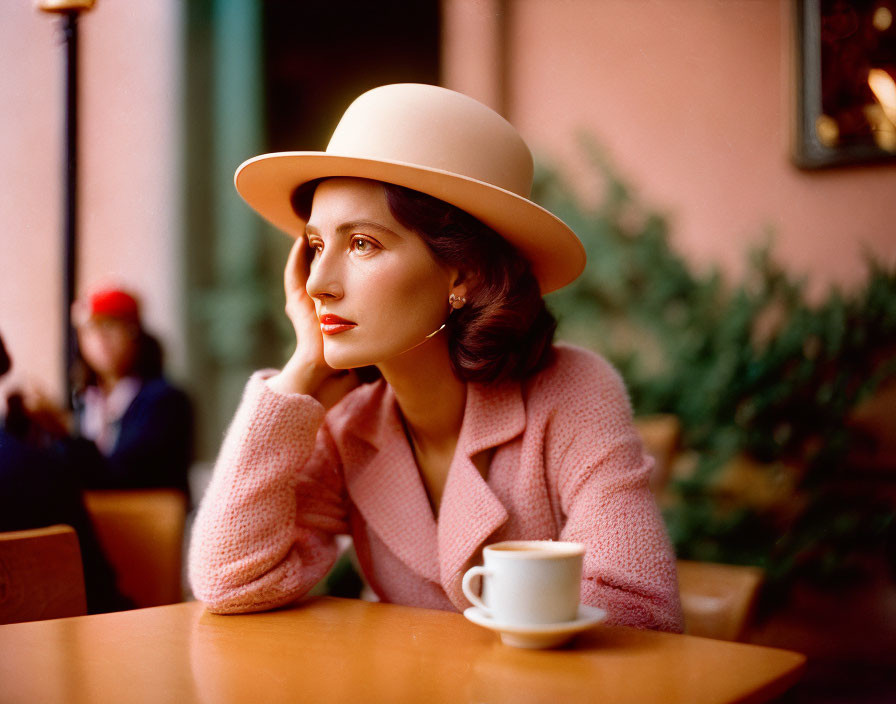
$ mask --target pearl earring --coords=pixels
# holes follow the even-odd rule
[[[466,298],[462,296],[458,297],[453,293],[451,293],[448,298],[449,304],[452,308],[456,310],[461,308],[467,303]]]

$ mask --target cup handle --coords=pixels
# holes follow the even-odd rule
[[[474,605],[490,615],[492,611],[482,601],[479,596],[474,593],[471,587],[471,583],[474,578],[478,576],[485,577],[492,573],[483,566],[474,566],[465,573],[462,582],[462,590],[467,599]]]

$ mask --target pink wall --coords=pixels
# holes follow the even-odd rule
[[[181,340],[180,235],[180,4],[174,0],[134,3],[127,0],[101,0],[81,19],[81,119],[80,284],[108,278],[128,282],[143,298],[148,326],[160,334],[176,371],[183,368],[184,352]],[[53,393],[61,393],[62,202],[61,187],[63,117],[62,110],[64,55],[58,18],[35,11],[33,1],[0,2],[0,157],[0,166],[5,176],[0,195],[0,331],[10,349],[18,375],[32,377]]]
[[[441,84],[459,90],[500,112],[503,112],[503,92],[506,85],[502,44],[503,0],[442,0]]]
[[[62,108],[59,39],[55,22],[35,11],[30,3],[13,2],[0,4],[0,60],[5,68],[0,73],[0,164],[4,173],[3,186],[0,190],[0,329],[17,369],[29,368],[52,383],[58,382],[60,337],[57,306],[61,293],[61,276],[50,276],[49,272],[59,272],[62,265],[58,252],[61,222],[60,206],[61,196],[58,156],[61,152],[61,129],[58,117]]]
[[[575,135],[586,129],[606,148],[615,166],[649,206],[667,214],[676,246],[700,266],[716,262],[733,275],[740,274],[748,245],[763,240],[769,227],[775,231],[775,252],[796,273],[808,275],[815,293],[834,283],[850,285],[860,280],[864,271],[862,252],[866,246],[892,264],[896,259],[896,166],[875,166],[810,173],[797,170],[789,161],[792,87],[789,2],[763,0],[505,0],[505,115],[519,128],[536,153],[562,163],[571,174],[582,175],[583,162]],[[453,32],[463,32],[462,22],[490,23],[496,3],[477,0],[445,0],[444,13]],[[445,46],[445,82],[450,88],[478,90],[459,68],[471,62],[477,46],[455,40]],[[480,52],[482,71],[498,71],[491,48]]]

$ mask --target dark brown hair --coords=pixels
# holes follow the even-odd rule
[[[446,327],[452,364],[456,375],[463,381],[494,383],[509,379],[524,379],[546,366],[550,362],[556,321],[546,307],[529,264],[510,243],[480,221],[459,208],[426,194],[398,185],[383,183],[388,206],[394,217],[405,227],[419,234],[439,261],[458,270],[468,283],[467,303],[449,316]],[[318,180],[298,187],[292,195],[293,208],[302,219],[307,221]]]
[[[138,325],[135,331],[135,338],[136,352],[128,373],[143,381],[147,381],[162,376],[164,368],[164,354],[159,340]],[[82,393],[88,386],[97,385],[99,381],[96,373],[87,362],[78,347],[76,357],[70,370],[70,381],[75,393]]]

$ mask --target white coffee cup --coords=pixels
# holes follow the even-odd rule
[[[470,568],[463,577],[462,588],[468,600],[497,623],[520,626],[569,622],[577,618],[579,608],[584,545],[578,543],[555,541],[507,541],[486,546],[483,550],[484,565]],[[478,576],[482,576],[482,599],[472,590],[472,581]]]

